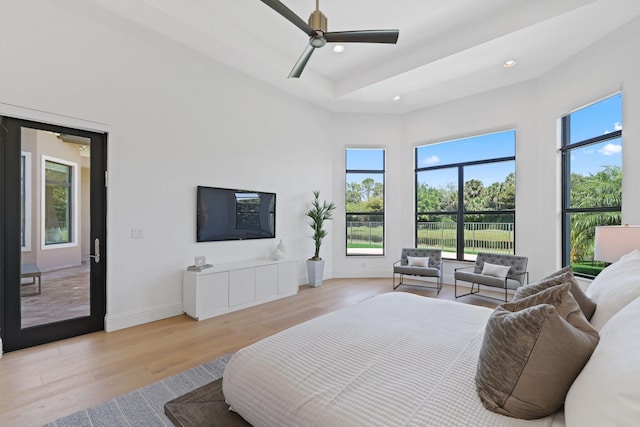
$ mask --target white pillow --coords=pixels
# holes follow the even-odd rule
[[[566,397],[564,412],[567,426],[593,427],[608,426],[637,426],[640,418],[640,298],[636,298],[612,317],[600,331],[600,340],[590,359],[572,385]]]
[[[605,268],[593,281],[586,291],[587,296],[591,298],[597,305],[595,312],[590,322],[596,330],[600,330],[608,320],[630,302],[640,296],[640,251],[634,249],[634,251],[620,258],[620,260]]]
[[[485,262],[483,268],[482,273],[480,274],[503,278],[507,276],[511,266],[507,266],[492,264]]]
[[[424,267],[428,267],[430,257],[414,257],[408,256],[408,266]]]

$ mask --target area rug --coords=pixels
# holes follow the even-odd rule
[[[174,426],[164,413],[164,404],[195,389],[222,377],[224,369],[232,354],[230,354],[152,384],[121,396],[46,424],[44,427],[92,427],[103,426],[107,427],[156,426]]]

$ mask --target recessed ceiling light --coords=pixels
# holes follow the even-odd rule
[[[400,101],[402,99],[400,95],[397,95],[393,97],[392,100],[395,101]]]
[[[505,61],[503,65],[505,68],[509,68],[514,66],[515,64],[516,66],[516,61],[512,59]]]
[[[346,48],[342,45],[338,45],[340,44],[333,46],[333,51],[337,53],[340,53],[344,51],[345,49]]]

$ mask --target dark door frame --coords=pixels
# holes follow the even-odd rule
[[[104,320],[106,312],[106,262],[107,258],[106,209],[107,134],[26,120],[0,116],[0,165],[2,169],[0,176],[0,278],[0,331],[5,352],[59,340],[88,333],[104,330]],[[100,238],[100,262],[91,261],[90,278],[91,287],[90,296],[90,315],[88,316],[25,328],[21,328],[21,315],[20,286],[9,286],[9,284],[20,284],[20,264],[21,260],[20,239],[20,209],[15,208],[20,205],[20,167],[21,145],[21,127],[24,127],[91,138],[91,168],[90,209],[91,223],[90,240],[92,244],[96,238]]]

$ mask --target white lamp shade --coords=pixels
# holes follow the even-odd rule
[[[597,226],[595,232],[595,241],[594,260],[612,263],[617,261],[624,255],[636,249],[640,249],[640,226],[634,225],[627,225],[623,226]]]

